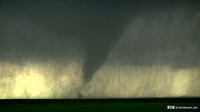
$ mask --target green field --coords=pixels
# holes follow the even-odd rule
[[[158,111],[156,112],[165,111],[175,111],[173,110],[167,110],[167,105],[184,106],[195,106],[199,107],[200,104],[198,99],[61,99],[42,99],[34,99],[26,100],[20,99],[22,100],[16,99],[18,100],[1,100],[0,111],[3,112],[15,111],[19,112],[26,111],[38,112],[43,111],[53,112],[58,111],[66,111],[70,112],[74,111],[83,112],[94,112],[98,111],[103,112],[107,111],[118,112],[130,112],[137,111],[135,112],[141,111],[145,111],[143,112],[149,111],[153,112]],[[180,109],[182,110],[175,110],[178,111],[199,111],[199,109],[190,110],[186,110]]]

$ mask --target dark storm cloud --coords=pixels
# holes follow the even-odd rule
[[[113,46],[119,39],[123,32],[124,27],[133,19],[141,15],[146,14],[151,17],[158,16],[163,13],[170,14],[177,8],[184,7],[191,9],[193,13],[198,5],[196,1],[140,1],[104,0],[68,0],[64,1],[50,0],[29,0],[31,1],[23,0],[14,0],[10,1],[1,1],[0,10],[1,21],[0,32],[0,56],[1,60],[13,60],[19,62],[22,60],[29,60],[33,58],[41,60],[59,58],[68,59],[76,57],[80,58],[84,58],[83,70],[84,80],[90,80],[95,72],[99,69],[106,59],[108,54]],[[148,21],[146,25],[142,25],[142,35],[138,35],[139,39],[135,41],[131,40],[130,48],[136,52],[131,55],[140,56],[138,57],[148,55],[148,52],[161,51],[162,48],[156,47],[164,44],[168,45],[166,40],[163,44],[161,37],[152,36],[153,39],[143,38],[145,35],[149,35],[149,33],[152,28],[148,26]],[[153,63],[149,61],[141,61],[136,59],[135,63]],[[123,53],[127,59],[130,60],[126,56],[131,56],[124,49]],[[168,22],[155,22],[155,24],[168,24]],[[141,28],[141,24],[136,24],[136,29]],[[197,36],[193,38],[198,40],[199,34],[195,32]],[[158,31],[160,27],[155,26]],[[162,28],[159,32],[163,32]],[[150,46],[154,44],[154,47]],[[172,47],[178,47],[177,45]],[[153,58],[147,58],[150,60]],[[143,48],[146,46],[147,49]],[[185,45],[180,45],[181,47]],[[150,17],[149,21],[151,21]]]
[[[110,63],[125,65],[148,66],[155,65],[170,65],[176,68],[185,68],[196,67],[200,65],[200,59],[199,61],[200,53],[199,55],[200,45],[199,47],[200,41],[199,42],[200,34],[198,30],[200,28],[199,26],[200,22],[200,12],[199,3],[193,4],[184,5],[177,7],[165,8],[161,10],[157,11],[147,11],[133,19],[131,25],[127,26],[126,30],[124,34],[120,39],[114,50],[112,51],[111,55]]]
[[[199,42],[200,34],[198,30],[200,22],[199,10],[195,13],[191,15],[191,10],[183,9],[181,10],[174,10],[174,12],[167,12],[169,13],[164,12],[155,14],[147,15],[142,15],[138,17],[133,20],[131,25],[127,27],[127,29],[123,36],[116,45],[114,52],[116,58],[117,56],[116,62],[118,62],[125,65],[129,64],[133,65],[137,65],[144,66],[142,65],[165,64],[169,64],[175,67],[182,68],[192,67],[199,66],[200,62],[199,58],[200,56],[199,52],[200,48],[199,46],[200,40]],[[114,58],[112,59],[115,63]]]
[[[106,58],[109,51],[112,45],[118,39],[122,29],[124,20],[123,20],[122,16],[125,11],[121,12],[121,9],[126,9],[127,3],[123,4],[122,5],[120,0],[115,2],[111,1],[75,1],[71,0],[65,1],[51,1],[45,0],[41,1],[33,0],[28,1],[22,0],[15,0],[11,1],[1,1],[1,60],[12,60],[16,62],[20,62],[23,60],[30,60],[31,58],[35,58],[41,60],[57,58],[68,58],[72,54],[76,54],[71,56],[72,57],[80,56],[83,48],[84,52],[84,58],[83,73],[86,80],[90,79],[95,71],[101,66]],[[79,46],[78,50],[77,52],[75,46]]]

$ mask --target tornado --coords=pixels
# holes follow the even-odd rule
[[[113,28],[110,30],[109,30],[102,32],[98,32],[94,35],[88,37],[86,42],[86,39],[83,44],[84,44],[85,52],[85,60],[82,68],[84,81],[87,82],[88,82],[92,79],[93,75],[97,72],[104,63],[106,60],[109,53],[109,52],[115,43],[116,43],[120,36],[119,37],[120,33],[118,32],[123,32],[119,29]]]
[[[79,51],[75,51],[69,44],[72,39],[81,43],[80,48],[84,50],[84,57],[76,56],[84,59],[82,69],[83,79],[85,82],[89,82],[93,76],[100,68],[104,63],[107,58],[109,52],[112,47],[117,41],[120,37],[120,35],[123,31],[123,26],[126,21],[124,21],[124,14],[128,14],[126,8],[130,1],[129,2],[121,3],[121,1],[111,1],[113,0],[105,1],[97,0],[93,1],[87,0],[82,1],[82,0],[75,1],[67,0],[66,1],[62,0],[48,0],[38,1],[32,0],[28,1],[24,0],[18,0],[8,1],[2,0],[0,6],[1,13],[2,17],[1,20],[6,22],[3,22],[5,27],[12,27],[13,32],[8,33],[11,35],[7,35],[8,30],[2,28],[4,35],[0,38],[2,43],[0,48],[4,48],[1,54],[7,54],[0,57],[3,61],[4,59],[11,60],[28,59],[35,58],[39,60],[43,60],[47,58],[53,60],[56,58],[61,58],[65,59],[64,57],[68,58],[71,53],[77,55]],[[8,51],[13,53],[13,56],[9,57],[6,55],[9,53],[3,53]],[[48,35],[53,35],[55,36],[42,36],[43,32],[48,32]],[[10,41],[11,46],[8,45]],[[15,58],[18,56],[19,58]]]

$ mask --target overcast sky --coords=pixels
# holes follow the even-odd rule
[[[200,33],[198,29],[200,29],[200,3],[196,0],[191,0],[187,1],[181,0],[106,0],[8,0],[0,0],[0,74],[3,78],[0,81],[0,95],[3,98],[39,98],[61,98],[94,97],[102,98],[103,97],[141,97],[174,96],[200,96],[200,92],[195,88],[199,88],[200,78]],[[181,90],[175,91],[176,86]],[[160,90],[165,86],[166,90]],[[39,88],[40,92],[36,92]]]

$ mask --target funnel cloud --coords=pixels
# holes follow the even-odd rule
[[[161,0],[155,0],[151,1],[147,0],[125,0],[46,0],[0,0],[0,75],[3,79],[0,79],[0,98],[98,98],[145,97],[197,96],[200,96],[199,88],[200,80],[200,33],[198,29],[200,29],[200,2],[197,0],[175,0],[171,1]]]
[[[119,17],[120,14],[126,13],[126,9],[127,3],[121,5],[121,1],[97,1],[99,0],[91,1],[78,1],[66,0],[68,1],[60,0],[61,1],[51,0],[38,1],[32,0],[28,1],[24,0],[14,0],[10,1],[1,1],[1,9],[2,23],[6,22],[2,27],[4,35],[1,38],[2,45],[0,46],[3,48],[8,48],[4,52],[9,51],[19,56],[19,58],[24,59],[27,54],[27,58],[31,57],[37,58],[37,59],[58,57],[57,55],[65,57],[68,47],[67,45],[70,40],[70,43],[76,41],[80,42],[79,47],[83,48],[84,53],[83,76],[86,81],[90,80],[95,72],[99,69],[104,62],[106,58],[108,53],[112,46],[118,39],[123,30],[124,20],[123,16]],[[43,31],[52,32],[47,35],[56,35],[53,37],[45,37],[41,35]],[[2,56],[2,58],[8,58],[8,56]],[[7,34],[12,36],[7,37],[6,38]],[[13,32],[8,32],[13,29]],[[15,56],[13,56],[13,57],[16,62]],[[3,52],[2,54],[8,55]],[[59,44],[59,47],[55,46]],[[11,44],[11,46],[7,44]],[[36,44],[40,44],[39,46]]]

